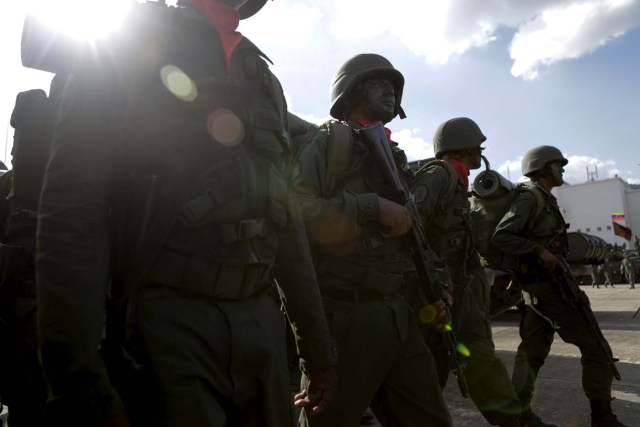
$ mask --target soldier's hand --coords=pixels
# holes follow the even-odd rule
[[[131,425],[127,417],[123,414],[119,414],[106,420],[101,423],[98,427],[131,427]]]
[[[311,414],[318,414],[322,412],[332,400],[334,395],[337,382],[337,376],[334,367],[327,367],[314,369],[308,374],[309,379],[309,383],[306,388],[294,396],[294,407],[299,408],[307,406],[311,406]]]
[[[386,237],[395,237],[404,235],[411,227],[411,221],[406,207],[387,199],[378,196],[379,205],[378,218],[379,223],[388,228],[387,232],[382,234]]]
[[[565,267],[557,257],[548,250],[546,248],[539,256],[540,260],[546,269],[551,272],[555,271],[556,268],[558,268],[562,271],[565,271]]]

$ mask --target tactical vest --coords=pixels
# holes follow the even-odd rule
[[[469,260],[476,260],[476,254],[473,236],[472,224],[470,216],[470,204],[465,187],[457,172],[452,165],[444,161],[434,160],[421,167],[411,185],[417,202],[420,206],[420,193],[426,189],[420,190],[421,186],[429,186],[429,177],[435,174],[445,174],[448,182],[444,189],[433,189],[429,194],[441,194],[436,204],[436,211],[423,219],[424,229],[430,244],[435,251],[449,266],[452,273],[459,274],[465,273]]]
[[[556,200],[546,192],[542,191],[544,195],[544,207],[538,216],[533,219],[531,224],[528,224],[530,238],[538,242],[555,255],[566,257],[568,250],[568,243],[567,234],[568,224],[566,224],[560,211]]]
[[[280,84],[270,71],[262,53],[248,39],[243,39],[234,52],[228,73],[217,31],[190,9],[167,9],[162,38],[146,41],[155,55],[146,56],[143,63],[132,61],[120,70],[124,75],[121,81],[133,83],[123,91],[126,123],[123,133],[120,157],[123,161],[121,192],[133,195],[126,202],[123,227],[133,229],[122,233],[127,241],[124,252],[140,250],[156,219],[173,200],[172,190],[176,183],[191,175],[189,190],[178,196],[185,201],[174,224],[146,275],[148,281],[174,286],[195,294],[234,299],[251,295],[256,287],[269,281],[278,245],[278,233],[289,223],[290,163],[287,129],[287,108]],[[215,283],[226,283],[230,288],[217,287]],[[123,258],[135,257],[130,253]]]
[[[381,227],[376,221],[363,226],[363,231],[358,242],[348,244],[348,254],[340,253],[343,248],[335,248],[338,256],[333,253],[334,248],[317,247],[313,248],[319,276],[323,277],[327,274],[341,279],[350,284],[372,289],[385,294],[396,292],[402,284],[402,273],[410,269],[411,260],[404,238],[384,238]],[[320,192],[322,198],[340,197],[346,191],[357,193],[376,193],[381,194],[382,184],[374,162],[367,147],[351,126],[358,127],[355,123],[347,124],[331,120],[321,126],[319,136],[326,139],[326,148],[327,177]],[[403,176],[409,173],[404,152],[397,147],[392,147],[393,153],[397,168]]]

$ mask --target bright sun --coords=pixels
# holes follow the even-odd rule
[[[29,14],[56,30],[78,39],[91,40],[105,35],[117,29],[127,12],[135,0],[59,0],[55,1],[47,0],[30,0],[28,10]]]

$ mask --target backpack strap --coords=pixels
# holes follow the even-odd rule
[[[536,201],[535,204],[535,209],[532,216],[527,223],[527,228],[529,231],[532,229],[533,225],[537,219],[544,209],[545,203],[544,196],[539,188],[534,184],[530,185],[524,184],[520,187],[519,191],[528,191],[534,195]]]
[[[458,184],[459,178],[459,174],[451,164],[445,161],[434,159],[422,165],[416,174],[417,175],[425,172],[429,169],[433,167],[440,167],[444,168],[447,172],[449,176],[449,181],[446,188],[443,193],[441,193],[439,198],[437,204],[443,211],[444,207],[444,204],[451,198],[455,191]]]
[[[324,183],[323,194],[328,195],[333,191],[339,178],[343,175],[350,165],[353,147],[353,129],[345,123],[334,120],[330,120],[325,123],[328,133],[327,160],[326,178]]]

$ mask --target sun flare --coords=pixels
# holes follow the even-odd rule
[[[117,29],[126,15],[134,0],[62,0],[58,1],[44,0],[30,0],[27,13],[50,26],[56,30],[78,39],[91,40],[104,36]]]

